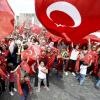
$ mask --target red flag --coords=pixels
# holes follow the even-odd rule
[[[49,32],[45,34],[45,37],[49,39],[51,37],[51,33]]]
[[[55,59],[55,55],[51,55],[53,56],[49,58],[48,61],[47,66],[46,64],[47,69],[51,70],[52,69],[52,65],[53,65]]]
[[[0,0],[0,37],[5,37],[10,34],[11,34],[14,29],[14,14],[9,5],[7,1],[8,0]]]
[[[65,34],[67,33],[62,33],[62,35],[66,38],[64,39],[68,42],[71,42],[71,39]]]
[[[22,59],[24,58],[25,59],[30,58],[35,59],[34,54],[35,56],[34,51],[30,46],[28,49],[27,49],[21,53]]]
[[[41,54],[41,50],[40,46],[36,45],[33,45],[31,46],[26,50],[21,53],[22,58],[30,58],[34,60],[36,60],[36,56],[42,55]]]
[[[24,29],[25,25],[25,23],[24,21],[22,25],[18,27],[19,33],[22,33]]]
[[[31,67],[28,65],[26,61],[22,61],[21,64],[20,64],[22,69],[28,73],[32,74],[31,73]]]
[[[3,68],[0,68],[0,76],[4,79],[8,78],[7,77],[6,73],[1,69]]]
[[[45,34],[46,38],[50,39],[54,42],[58,42],[62,40],[62,38],[58,36],[52,34],[52,33],[49,32]]]
[[[23,91],[22,90],[20,81],[21,77],[21,72],[19,67],[16,72],[17,77],[17,81],[18,91],[20,95],[23,95]]]
[[[77,42],[85,36],[89,34],[98,30],[100,30],[100,0],[68,0],[35,0],[35,6],[36,14],[41,23],[52,33],[59,36],[63,37],[62,33],[66,33],[66,34],[72,41],[73,42]]]
[[[79,72],[80,70],[80,58],[78,58],[76,62],[75,69],[76,72]]]
[[[100,42],[100,38],[94,35],[91,34],[87,36],[83,39],[89,40],[90,38],[91,41]]]
[[[31,30],[33,33],[40,34],[42,30],[38,25],[34,25]]]

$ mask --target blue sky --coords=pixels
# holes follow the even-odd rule
[[[20,13],[35,13],[34,2],[34,0],[8,0],[9,3],[15,14],[18,15]]]

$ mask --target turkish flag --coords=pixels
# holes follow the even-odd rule
[[[49,59],[48,57],[48,61],[46,66],[48,70],[51,70],[52,69],[52,65],[53,65],[55,59],[55,55],[52,55]]]
[[[40,56],[41,54],[41,50],[42,50],[40,46],[38,45],[32,45],[33,51],[34,49],[35,56]]]
[[[42,28],[37,25],[33,25],[33,27],[31,29],[32,32],[38,34],[40,34],[42,30]]]
[[[22,33],[24,31],[25,23],[24,21],[22,25],[18,27],[19,33]]]
[[[73,42],[77,43],[85,36],[91,33],[92,32],[96,32],[94,31],[100,30],[100,0],[35,0],[35,8],[36,14],[41,23],[47,28],[47,30],[56,35],[61,36],[59,37],[64,37],[62,33],[66,33],[66,34]]]
[[[38,59],[35,57],[41,55],[41,50],[40,46],[36,45],[33,45],[31,46],[27,49],[21,53],[22,58],[30,58],[34,60]]]
[[[29,58],[33,59],[34,61],[35,59],[35,52],[33,46],[33,45],[30,46],[25,50],[22,52],[21,53],[22,60],[24,57],[24,59]]]
[[[23,60],[24,59],[30,58],[35,59],[34,56],[34,51],[30,48],[26,49],[25,51],[21,52],[21,56]]]
[[[65,39],[62,39],[70,43],[72,42],[70,38],[65,34],[67,33],[62,33],[62,35],[63,35]]]
[[[21,64],[20,64],[22,69],[28,73],[31,73],[31,68],[27,63],[26,61],[22,61]]]
[[[45,34],[45,37],[52,40],[54,42],[58,42],[62,40],[62,38],[52,34],[52,33],[49,32]]]
[[[89,40],[90,38],[91,41],[100,42],[100,38],[94,35],[91,34],[87,36],[83,39]]]
[[[3,38],[10,34],[11,34],[14,29],[14,14],[9,5],[7,1],[8,0],[0,0],[0,37],[4,37]]]
[[[21,81],[20,83],[21,77],[21,71],[19,67],[16,72],[17,77],[17,81],[18,91],[20,95],[23,95],[23,92],[21,86]]]

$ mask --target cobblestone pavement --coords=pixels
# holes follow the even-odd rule
[[[42,86],[42,88],[40,93],[36,93],[36,91],[34,87],[34,83],[33,82],[31,83],[33,86],[33,91],[32,95],[27,99],[30,100],[100,100],[100,90],[95,89],[94,86],[94,82],[89,78],[86,79],[84,86],[79,86],[79,84],[76,80],[74,76],[73,77],[71,73],[67,76],[64,75],[62,79],[60,80],[57,79],[55,74],[53,74],[50,78],[50,91],[45,90]],[[13,97],[9,95],[9,92],[6,92],[6,93],[0,96],[0,100],[20,100],[20,95],[19,97],[18,93],[15,93]],[[33,80],[34,82],[34,79]]]

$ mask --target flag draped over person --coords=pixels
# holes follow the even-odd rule
[[[8,0],[0,0],[0,37],[4,38],[5,37],[10,34],[11,34],[14,28],[14,14],[9,5],[7,1]]]
[[[99,12],[100,6],[100,0],[95,0],[97,1],[91,0],[35,0],[35,8],[36,14],[38,18],[43,25],[44,26],[52,33],[61,37],[64,37],[62,33],[66,33],[66,35],[70,38],[73,43],[78,43],[80,39],[81,39],[92,32],[94,32],[98,30],[100,30],[100,10]]]

